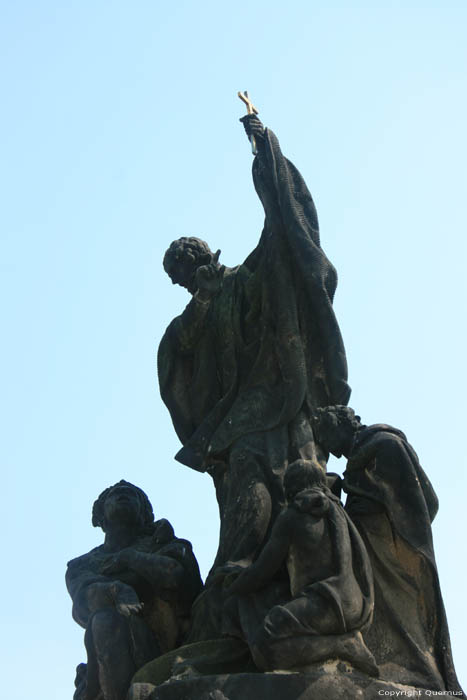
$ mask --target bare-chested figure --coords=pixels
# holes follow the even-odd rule
[[[373,608],[373,585],[370,564],[362,541],[339,501],[326,486],[325,474],[321,468],[309,461],[299,460],[289,466],[284,479],[284,486],[288,505],[277,518],[270,537],[257,561],[242,572],[227,591],[232,594],[251,594],[265,586],[285,562],[289,576],[291,600],[271,609],[252,638],[248,640],[255,663],[262,669],[291,668],[305,666],[313,662],[337,657],[351,662],[370,673],[376,673],[375,662],[364,644],[359,630],[370,622]]]
[[[182,643],[187,630],[192,602],[202,588],[198,566],[189,542],[175,537],[172,525],[165,519],[155,521],[152,507],[145,493],[132,484],[123,480],[103,491],[94,504],[92,523],[104,531],[105,539],[103,544],[69,562],[66,577],[67,587],[73,601],[73,616],[76,622],[85,629],[85,644],[88,658],[87,663],[78,665],[74,700],[125,700],[133,674],[147,662]]]

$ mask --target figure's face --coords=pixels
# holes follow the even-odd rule
[[[307,483],[303,483],[303,480],[298,477],[289,480],[285,486],[285,494],[287,502],[290,503],[294,500],[295,496],[305,488],[307,487]]]
[[[304,490],[324,485],[325,471],[316,461],[313,463],[307,460],[298,460],[289,466],[285,474],[284,481],[284,487],[286,498],[289,503],[294,499],[297,494]]]
[[[319,441],[321,445],[339,459],[343,455],[347,455],[353,440],[353,430],[349,424],[338,424],[336,419],[334,420],[334,416],[326,416],[326,419],[321,422],[319,433]]]
[[[182,256],[176,260],[172,266],[169,275],[173,284],[177,284],[187,289],[190,293],[194,293],[196,289],[195,276],[196,278],[196,271],[199,265],[198,263],[188,256]]]
[[[104,518],[107,526],[114,524],[126,524],[130,526],[138,523],[141,517],[140,509],[141,509],[139,497],[131,487],[124,485],[116,485],[108,494],[105,500],[104,507]]]

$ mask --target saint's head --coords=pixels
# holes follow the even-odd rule
[[[196,271],[200,266],[209,264],[213,260],[214,256],[207,243],[195,237],[183,237],[171,243],[165,254],[163,262],[164,269],[172,280],[173,284],[177,284],[185,288],[192,294],[196,291]]]

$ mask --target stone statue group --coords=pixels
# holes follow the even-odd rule
[[[265,224],[258,245],[241,266],[227,269],[204,241],[188,237],[172,242],[164,258],[164,267],[173,282],[186,288],[192,297],[184,311],[169,324],[160,344],[158,358],[160,390],[182,445],[175,459],[199,472],[208,472],[214,481],[220,516],[219,549],[204,586],[190,542],[177,537],[167,519],[155,521],[149,498],[137,487],[123,480],[104,491],[94,504],[92,522],[106,533],[103,545],[69,562],[66,576],[75,621],[84,628],[87,663],[77,666],[75,700],[125,700],[138,670],[166,658],[164,680],[230,672],[232,659],[221,651],[223,641],[230,641],[242,659],[238,672],[306,671],[335,660],[367,678],[463,696],[455,673],[433,548],[431,526],[438,507],[437,496],[403,432],[385,424],[366,426],[348,405],[350,395],[344,346],[332,305],[337,282],[337,273],[321,248],[317,215],[311,196],[298,170],[283,156],[276,137],[253,113],[242,119],[248,137],[254,142],[253,181],[265,211]],[[342,478],[325,470],[329,454],[348,460]],[[216,659],[205,651],[218,639]]]

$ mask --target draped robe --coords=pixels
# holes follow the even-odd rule
[[[300,173],[283,155],[274,134],[267,129],[253,164],[254,185],[265,210],[265,224],[258,246],[241,266],[225,270],[222,287],[200,319],[195,297],[182,314],[169,325],[159,347],[158,366],[161,395],[169,410],[177,433],[184,446],[175,457],[182,463],[201,472],[207,469],[211,458],[226,455],[234,443],[247,435],[266,434],[281,463],[299,456],[301,447],[314,441],[308,415],[318,406],[347,403],[350,393],[344,347],[332,304],[337,282],[336,271],[321,248],[316,210],[312,198]]]
[[[441,593],[433,547],[431,524],[438,510],[438,501],[432,485],[422,468],[415,452],[402,432],[390,426],[381,424],[362,428],[357,434],[344,475],[344,489],[348,494],[346,509],[359,530],[369,555],[373,570],[375,593],[375,609],[373,623],[365,635],[365,641],[375,657],[382,679],[433,689],[450,691],[464,696],[458,682],[453,662],[446,616]]]

